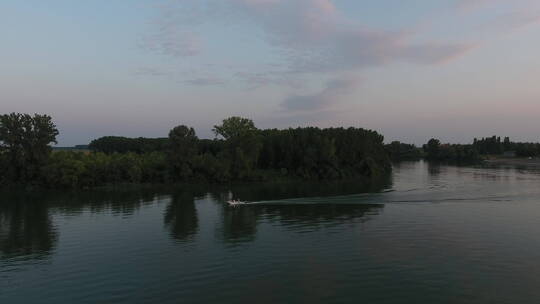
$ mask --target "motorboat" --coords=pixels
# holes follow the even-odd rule
[[[229,200],[228,202],[227,200],[228,205],[232,207],[236,207],[238,206],[247,204],[248,203],[238,200]]]

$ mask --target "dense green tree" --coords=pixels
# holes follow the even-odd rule
[[[216,135],[225,138],[225,152],[219,157],[231,159],[231,175],[238,179],[247,179],[254,174],[262,145],[259,131],[255,126],[252,120],[245,118],[235,116],[223,120],[221,125],[214,126],[213,130]]]
[[[512,148],[512,142],[511,144],[510,139],[509,137],[505,137],[504,139],[503,146],[503,151],[510,151]]]
[[[39,179],[42,167],[46,164],[51,151],[51,144],[56,142],[56,138],[58,131],[50,116],[37,114],[33,116],[28,114],[13,113],[0,116],[0,152],[5,169],[4,178],[16,183],[28,183]]]
[[[389,144],[385,146],[385,148],[390,157],[393,161],[410,160],[417,160],[422,158],[422,150],[416,147],[415,145],[402,143],[398,141],[394,141]]]
[[[221,139],[217,139],[210,140],[212,139],[200,139],[198,142],[198,154],[202,154],[209,153],[215,156],[216,156],[220,153],[225,149],[225,141]]]
[[[479,139],[479,140],[475,138],[473,144],[480,154],[485,155],[497,155],[502,154],[505,150],[505,146],[510,149],[511,145],[509,139],[505,139],[505,143],[501,142],[501,138],[496,136],[484,138]]]
[[[475,145],[447,144],[440,144],[440,141],[436,139],[431,139],[424,147],[425,154],[428,160],[444,161],[451,161],[468,162],[477,161],[480,159],[480,155],[476,149]]]
[[[94,140],[89,144],[88,148],[93,151],[97,152],[101,152],[109,154],[114,153],[126,153],[131,152],[139,154],[161,151],[166,151],[169,144],[169,138],[146,138],[140,137],[136,138],[132,138],[117,136],[106,136]]]
[[[127,153],[121,154],[117,153],[111,154],[105,154],[100,152],[92,153],[84,153],[69,151],[60,151],[52,154],[48,163],[44,167],[44,179],[45,185],[54,188],[75,188],[100,186],[108,184],[129,183],[165,183],[170,181],[169,172],[169,161],[166,154],[162,152],[154,152],[145,154]]]
[[[231,162],[227,158],[219,159],[211,153],[205,153],[195,157],[193,161],[193,167],[196,180],[204,180],[212,182],[226,182],[231,180],[230,171]]]
[[[44,178],[48,186],[58,188],[75,188],[82,185],[82,180],[81,180],[86,172],[86,168],[85,164],[82,160],[78,159],[76,153],[62,151],[53,153],[48,163],[44,168],[45,173]]]
[[[215,125],[213,129],[215,134],[221,136],[226,140],[245,137],[246,136],[251,136],[258,131],[254,124],[252,120],[245,118],[234,116],[223,120],[221,125]]]
[[[426,153],[426,158],[431,159],[437,159],[439,158],[440,148],[440,141],[437,139],[431,138],[425,146],[424,144],[424,150]]]
[[[516,156],[521,157],[536,157],[540,156],[540,143],[512,142],[509,137],[505,137],[503,141],[497,136],[488,137],[479,139],[476,139],[475,137],[473,145],[477,150],[479,154],[488,156],[491,155],[500,155],[506,152],[514,152]]]
[[[283,130],[262,130],[263,145],[259,162],[259,168],[278,170],[283,175],[297,176],[308,179],[330,179],[360,176],[373,176],[382,174],[390,170],[389,160],[383,144],[383,137],[373,131],[354,128],[331,128],[327,129],[311,128],[298,128]]]
[[[198,150],[197,146],[198,140],[194,129],[183,125],[181,125],[172,129],[169,133],[170,150],[169,155],[170,162],[173,170],[173,175],[181,180],[185,180],[193,176],[192,163],[193,159],[196,155]]]
[[[146,154],[142,155],[141,159],[142,181],[146,183],[165,183],[170,181],[169,167],[170,165],[167,157],[165,153],[159,152],[153,152]]]
[[[28,128],[28,116],[20,114],[4,117],[0,159],[0,181],[27,184],[39,184],[53,188],[81,188],[124,183],[166,183],[176,181],[195,181],[226,182],[236,180],[265,180],[284,177],[311,179],[339,179],[352,177],[377,178],[390,170],[389,158],[383,142],[384,137],[374,131],[355,128],[336,128],[322,129],[314,127],[279,130],[258,130],[250,119],[232,117],[224,120],[221,125],[215,126],[214,131],[219,138],[212,140],[198,140],[193,128],[182,126],[174,127],[166,139],[156,139],[113,137],[103,137],[92,142],[92,151],[55,151],[52,155],[49,145],[58,133],[49,118],[45,119],[37,117]],[[42,151],[41,157],[36,156],[36,151]]]

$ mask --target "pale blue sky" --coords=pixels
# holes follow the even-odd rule
[[[530,0],[408,0],[143,0],[93,1],[43,0],[0,1],[0,112],[38,112],[52,115],[60,130],[59,145],[83,144],[103,135],[165,137],[169,129],[179,124],[194,126],[200,137],[211,137],[211,127],[227,116],[239,115],[251,118],[262,128],[313,125],[322,126],[357,126],[380,131],[387,139],[421,144],[434,137],[453,142],[471,142],[472,138],[497,134],[519,140],[540,141],[540,87],[536,84],[540,71],[540,2]]]

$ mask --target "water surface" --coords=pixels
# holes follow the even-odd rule
[[[390,179],[367,185],[356,182],[265,184],[235,185],[229,187],[185,186],[172,189],[150,189],[84,192],[80,193],[3,193],[0,203],[0,303],[359,303],[538,303],[540,296],[540,237],[540,170],[509,167],[459,167],[412,162],[396,164]],[[229,197],[250,201],[253,205],[234,208],[226,207],[224,203]]]

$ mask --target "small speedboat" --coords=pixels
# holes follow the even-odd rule
[[[238,206],[247,204],[248,203],[237,200],[231,200],[227,201],[228,205],[233,207],[237,207]]]

